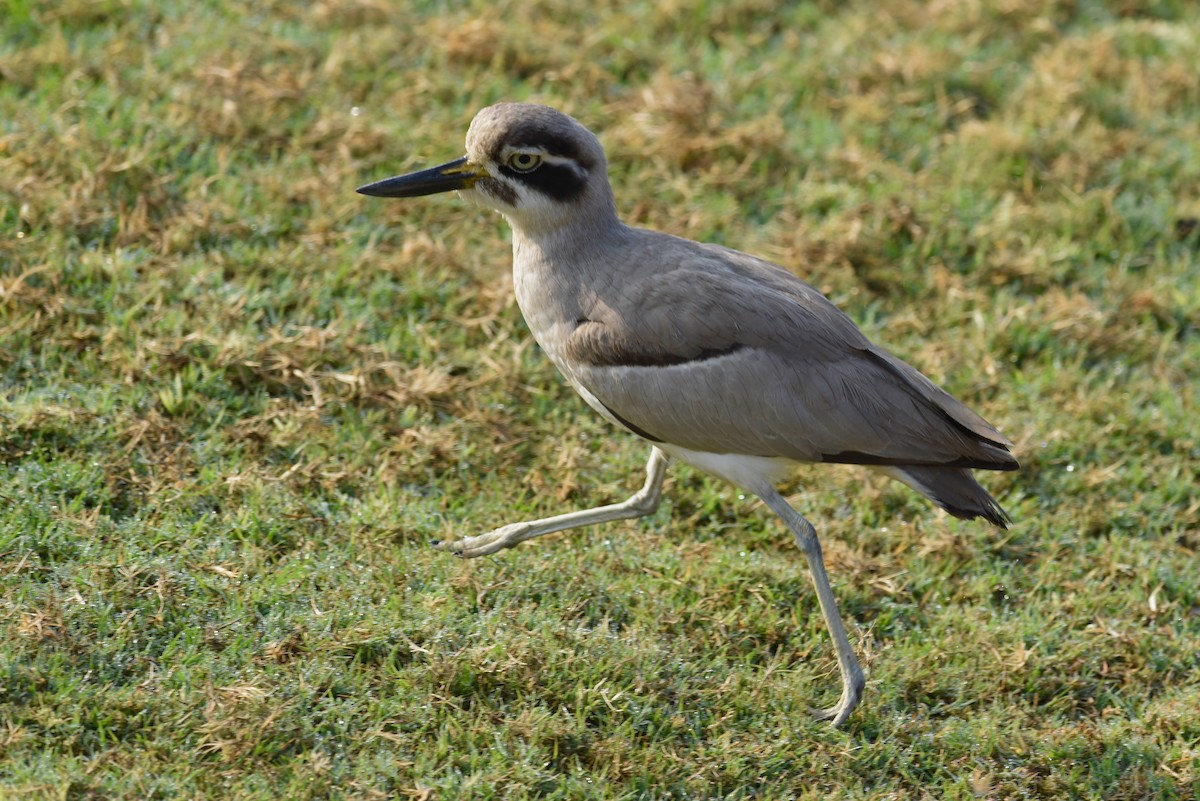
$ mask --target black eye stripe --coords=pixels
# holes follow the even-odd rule
[[[562,157],[577,162],[584,170],[590,170],[595,166],[578,143],[569,138],[555,136],[542,131],[534,131],[523,134],[520,132],[508,142],[514,149],[540,150],[548,155]]]
[[[560,201],[571,201],[581,196],[586,186],[586,177],[572,165],[543,162],[538,169],[522,173],[505,166],[500,166],[500,172],[510,179],[528,186],[542,194]]]

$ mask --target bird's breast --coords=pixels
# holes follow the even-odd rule
[[[575,325],[580,313],[573,295],[552,272],[536,264],[525,264],[518,258],[514,263],[514,287],[518,305],[529,328],[538,344],[556,361]]]
[[[568,354],[567,344],[584,314],[579,284],[565,280],[561,273],[547,268],[546,264],[536,259],[522,259],[520,250],[516,250],[514,262],[514,288],[519,308],[535,340],[558,370],[593,409],[612,422],[625,427],[596,396],[584,381],[582,366],[574,362]]]

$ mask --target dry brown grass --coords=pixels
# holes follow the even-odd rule
[[[1190,798],[1197,788],[1200,502],[1196,493],[1200,195],[1200,24],[1190,4],[1165,0],[1102,2],[671,3],[582,9],[558,0],[453,7],[360,0],[242,6],[10,0],[0,15],[0,570],[0,796],[79,798]],[[643,525],[582,532],[489,561],[460,563],[428,553],[426,542],[627,495],[643,449],[589,414],[530,343],[514,306],[502,223],[448,199],[366,206],[351,190],[366,179],[457,156],[470,114],[489,101],[530,98],[564,107],[602,136],[626,220],[755,252],[794,269],[848,310],[868,331],[970,402],[1016,441],[1022,472],[986,478],[1018,522],[1003,534],[948,522],[900,487],[850,468],[800,470],[789,491],[818,526],[852,633],[870,675],[867,703],[842,733],[807,718],[834,675],[827,642],[796,553],[768,518],[721,484],[684,469],[671,475],[668,507]]]

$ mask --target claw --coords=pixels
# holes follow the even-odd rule
[[[450,553],[457,556],[462,556],[463,552],[462,542],[456,541],[435,540],[431,542],[431,547],[437,550]]]
[[[853,709],[853,706],[840,704],[823,709],[809,707],[809,713],[818,721],[831,720],[833,727],[837,728],[843,723]]]
[[[822,709],[809,707],[809,712],[816,720],[831,720],[834,727],[839,727],[860,703],[864,686],[864,680],[860,670],[856,670],[851,676],[849,684],[843,686],[843,693],[838,702],[834,706]]]

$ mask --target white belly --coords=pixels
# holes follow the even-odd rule
[[[773,486],[787,476],[793,463],[785,458],[728,453],[722,454],[691,450],[666,443],[656,443],[658,448],[672,457],[725,480],[743,489],[756,494]]]

